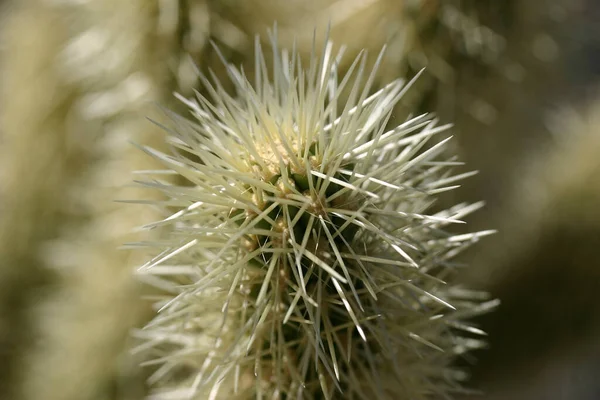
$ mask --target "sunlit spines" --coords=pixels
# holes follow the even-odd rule
[[[178,209],[157,224],[172,227],[172,239],[165,241],[165,249],[139,270],[145,274],[164,274],[164,263],[193,265],[198,274],[193,280],[176,273],[152,282],[173,296],[160,306],[158,320],[146,329],[184,319],[186,309],[195,311],[194,318],[201,318],[206,306],[222,313],[219,329],[209,335],[201,329],[192,333],[184,322],[174,329],[171,344],[179,348],[170,359],[167,352],[156,361],[168,369],[182,368],[190,378],[182,380],[196,396],[205,393],[281,398],[396,398],[398,392],[411,399],[449,391],[448,365],[456,351],[450,327],[468,327],[457,320],[446,318],[459,311],[445,285],[452,272],[447,260],[481,235],[448,235],[439,229],[455,222],[476,208],[466,205],[430,216],[425,213],[435,192],[445,190],[458,179],[444,172],[457,162],[442,158],[446,139],[429,146],[429,139],[449,128],[423,114],[390,129],[391,111],[412,82],[395,81],[372,94],[374,71],[366,72],[366,54],[361,54],[338,85],[337,57],[327,43],[320,54],[316,48],[306,70],[295,52],[280,51],[273,37],[274,61],[270,71],[257,47],[255,84],[251,85],[242,71],[226,66],[237,92],[230,96],[214,78],[200,77],[208,97],[198,93],[196,100],[184,99],[197,121],[188,123],[175,116],[170,141],[179,151],[170,156],[146,149],[189,182],[188,186],[172,186],[150,181],[147,185],[163,191],[171,198],[163,204],[179,205]],[[203,365],[200,371],[185,368],[185,352],[195,353]],[[191,335],[215,345],[209,354],[205,343],[198,347],[180,340]],[[242,383],[249,370],[256,382],[249,388]],[[350,90],[346,101],[339,95],[342,88]],[[194,308],[195,300],[207,303]],[[178,309],[183,299],[190,304]],[[470,308],[475,302],[460,304]]]

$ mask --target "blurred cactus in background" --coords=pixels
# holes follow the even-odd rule
[[[8,360],[2,363],[2,384],[7,392],[1,398],[90,399],[109,395],[120,374],[116,362],[125,349],[124,342],[132,325],[139,317],[137,286],[128,268],[135,260],[134,254],[118,250],[124,241],[134,239],[133,230],[151,217],[152,213],[114,203],[115,198],[133,196],[138,192],[127,187],[130,181],[128,170],[151,167],[151,163],[129,144],[130,139],[150,144],[161,137],[143,118],[153,112],[150,104],[170,96],[168,59],[172,50],[170,32],[158,29],[159,5],[143,0],[124,3],[118,1],[68,2],[22,1],[10,5],[3,25],[2,82],[2,141],[1,178],[0,258],[2,309],[2,349]]]
[[[600,288],[594,251],[600,242],[597,212],[597,115],[598,5],[590,0],[495,1],[491,0],[313,0],[309,1],[157,0],[119,2],[112,0],[7,0],[0,2],[0,354],[0,399],[133,399],[146,397],[146,369],[139,369],[140,354],[130,355],[130,330],[147,322],[155,313],[139,296],[156,294],[138,285],[130,272],[150,255],[116,248],[123,243],[164,238],[163,226],[141,235],[135,228],[175,210],[112,202],[117,199],[165,200],[153,191],[130,186],[132,170],[158,170],[162,165],[129,144],[129,140],[168,154],[163,130],[146,122],[145,117],[157,119],[155,103],[187,116],[188,107],[171,96],[174,91],[189,99],[198,89],[203,97],[211,96],[198,83],[195,67],[210,77],[211,70],[229,94],[235,88],[215,48],[233,65],[241,65],[249,78],[255,74],[254,38],[258,35],[268,47],[266,31],[277,23],[281,48],[291,49],[295,39],[298,56],[309,61],[316,28],[318,43],[323,43],[327,23],[333,44],[346,47],[346,56],[336,65],[342,78],[361,49],[369,49],[364,71],[373,69],[376,54],[384,44],[389,48],[372,82],[373,93],[392,80],[409,78],[425,67],[423,74],[395,105],[390,127],[432,110],[441,120],[455,123],[453,140],[442,146],[481,173],[461,183],[461,188],[437,195],[434,213],[466,200],[485,200],[486,207],[470,217],[471,231],[498,227],[499,233],[456,259],[477,268],[464,268],[455,281],[491,292],[504,306],[478,321],[490,335],[491,349],[477,354],[477,365],[469,355],[458,358],[474,375],[468,386],[484,389],[488,399],[598,399],[598,386],[590,374],[600,359],[600,352],[594,339],[600,331],[598,303],[593,296]],[[206,326],[221,316],[218,310],[206,310]],[[164,175],[161,182],[185,186],[183,179]],[[273,65],[273,58],[265,52],[266,65]],[[342,105],[348,98],[348,91],[339,95]]]

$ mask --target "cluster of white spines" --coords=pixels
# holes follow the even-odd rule
[[[446,284],[454,268],[449,259],[486,232],[454,236],[441,229],[481,206],[463,204],[431,216],[425,214],[434,194],[453,188],[452,184],[470,174],[454,176],[445,171],[457,162],[440,159],[446,139],[428,148],[427,139],[447,129],[423,114],[386,131],[393,109],[409,85],[397,80],[371,95],[376,70],[365,75],[366,55],[360,55],[340,80],[336,66],[341,54],[334,56],[331,44],[325,45],[321,55],[315,51],[306,70],[296,51],[280,51],[273,35],[273,64],[269,69],[257,44],[254,85],[239,70],[226,66],[238,93],[232,97],[217,81],[200,76],[209,99],[198,93],[196,101],[185,99],[196,119],[192,122],[176,116],[169,140],[174,148],[173,156],[145,149],[166,164],[168,171],[146,171],[155,176],[144,183],[163,191],[169,199],[159,204],[170,216],[150,226],[167,226],[172,233],[167,241],[157,244],[165,249],[139,271],[163,293],[156,318],[139,335],[147,340],[140,349],[154,348],[158,367],[151,379],[160,389],[155,398],[299,398],[417,399],[458,389],[457,376],[448,365],[454,355],[481,344],[478,340],[460,338],[453,333],[457,328],[478,334],[461,319],[493,306]],[[161,181],[160,173],[176,174],[188,180],[184,186]]]

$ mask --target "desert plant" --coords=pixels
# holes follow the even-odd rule
[[[273,64],[267,67],[258,38],[256,43],[255,74],[252,84],[242,71],[223,62],[237,93],[230,95],[216,78],[199,74],[204,91],[191,100],[179,96],[192,112],[193,121],[171,113],[170,134],[171,155],[143,146],[144,150],[165,164],[165,171],[140,171],[146,177],[139,183],[164,193],[165,201],[148,201],[165,212],[165,218],[146,227],[164,227],[172,232],[164,241],[136,244],[161,251],[138,270],[141,278],[158,288],[155,318],[136,335],[145,340],[137,350],[152,350],[149,363],[157,366],[149,381],[157,387],[152,399],[299,398],[423,399],[460,390],[464,373],[450,364],[455,356],[482,345],[478,337],[483,333],[463,320],[496,305],[482,294],[451,285],[456,265],[450,259],[489,231],[457,235],[443,230],[480,207],[482,203],[463,204],[427,215],[436,194],[453,188],[456,182],[473,173],[452,174],[450,169],[460,163],[443,155],[445,138],[428,147],[428,142],[448,129],[426,114],[413,117],[388,130],[393,109],[412,84],[399,79],[374,92],[373,81],[384,52],[378,56],[373,70],[367,71],[367,54],[360,54],[342,77],[336,68],[344,52],[334,53],[332,43],[314,47],[310,60],[302,60],[294,49],[281,51],[272,33]],[[184,179],[182,185],[163,178],[174,174]]]

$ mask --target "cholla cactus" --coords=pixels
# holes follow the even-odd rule
[[[442,229],[481,206],[464,204],[430,215],[425,214],[435,194],[450,189],[456,181],[470,174],[452,175],[446,170],[458,162],[440,158],[447,138],[428,148],[427,141],[448,129],[426,115],[414,117],[387,131],[392,109],[411,85],[397,79],[372,95],[373,72],[365,72],[366,55],[360,55],[340,80],[337,67],[341,54],[333,54],[331,43],[315,50],[307,68],[295,51],[280,51],[272,34],[273,64],[269,70],[257,40],[256,73],[252,84],[240,69],[225,66],[238,92],[232,98],[217,80],[200,77],[209,99],[199,94],[196,100],[184,99],[195,118],[194,122],[175,116],[169,140],[174,149],[172,156],[144,148],[168,167],[166,171],[144,171],[150,178],[143,184],[161,191],[169,198],[157,204],[169,215],[148,227],[168,227],[173,233],[166,242],[143,244],[164,250],[139,270],[143,277],[163,292],[157,302],[157,316],[137,335],[147,341],[138,349],[153,349],[155,358],[147,363],[159,366],[149,380],[158,387],[154,399],[334,399],[422,399],[459,390],[463,374],[449,365],[454,356],[483,344],[476,338],[458,336],[460,330],[476,336],[483,333],[462,320],[493,307],[495,302],[481,302],[483,296],[446,284],[456,267],[449,259],[485,233],[453,235]],[[172,173],[187,179],[187,185],[172,185],[159,177]],[[340,92],[348,92],[342,105]]]

